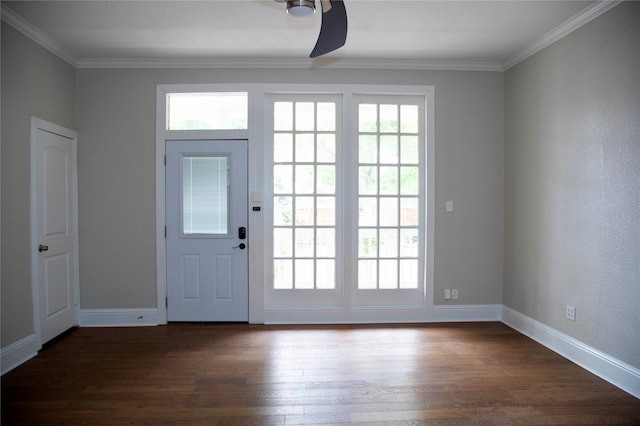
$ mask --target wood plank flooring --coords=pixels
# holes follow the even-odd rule
[[[408,425],[429,424],[457,425],[480,424],[640,424],[640,401],[500,323],[459,323],[455,324],[332,326],[268,326],[241,324],[172,324],[167,326],[136,328],[77,328],[47,346],[36,357],[2,377],[2,425],[185,425],[328,424]]]

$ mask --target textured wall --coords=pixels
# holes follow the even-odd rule
[[[1,53],[2,57],[2,118],[2,278],[1,282],[2,300],[2,348],[33,333],[33,307],[31,289],[30,258],[30,224],[29,220],[30,202],[30,115],[74,129],[75,95],[75,69],[27,38],[2,21]]]
[[[625,2],[524,62],[507,71],[505,77],[505,242],[504,304],[636,367],[640,367],[640,185],[640,24],[640,3]],[[576,321],[565,320],[565,307],[568,303],[576,307]]]
[[[503,75],[496,72],[424,72],[337,70],[87,70],[77,71],[77,115],[79,138],[80,279],[82,309],[156,307],[155,219],[155,101],[157,84],[210,83],[407,84],[435,86],[435,173],[436,177],[435,282],[436,303],[442,303],[442,288],[459,287],[461,304],[501,304],[502,290],[503,202]],[[454,214],[444,214],[445,199],[457,203]]]

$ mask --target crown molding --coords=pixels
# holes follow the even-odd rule
[[[32,40],[72,66],[77,67],[78,62],[74,55],[70,53],[62,46],[42,31],[9,8],[4,3],[0,4],[1,14],[1,19],[8,24]]]
[[[624,0],[605,0],[596,2],[535,41],[523,50],[502,62],[462,61],[447,61],[412,59],[364,59],[328,58],[311,59],[283,58],[218,58],[204,59],[102,58],[78,59],[61,45],[39,29],[9,8],[5,4],[1,4],[1,19],[75,68],[94,69],[192,68],[230,69],[239,68],[264,69],[370,69],[393,70],[432,70],[455,71],[479,71],[496,72],[505,71],[540,51],[616,6]]]
[[[582,26],[598,17],[624,1],[622,0],[606,0],[602,1],[598,1],[594,4],[586,8],[571,18],[552,30],[546,33],[524,49],[506,60],[502,64],[502,69],[505,71],[530,57],[576,30]]]
[[[479,62],[416,60],[355,59],[335,58],[308,59],[286,58],[230,58],[194,59],[116,59],[82,59],[77,62],[77,68],[92,69],[97,69],[174,68],[197,68],[232,69],[240,68],[251,69],[373,69],[396,70],[437,70],[470,71],[503,71],[500,62]]]

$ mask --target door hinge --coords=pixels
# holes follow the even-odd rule
[[[167,235],[167,227],[165,224],[164,231],[164,236],[166,239]]]
[[[167,159],[166,155],[164,155],[164,156],[164,164],[166,167]]]
[[[165,307],[168,308],[168,297],[165,297]]]

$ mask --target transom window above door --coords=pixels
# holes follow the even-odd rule
[[[248,128],[248,92],[177,92],[166,94],[166,130],[242,130]]]

